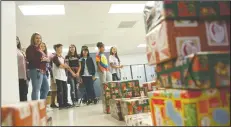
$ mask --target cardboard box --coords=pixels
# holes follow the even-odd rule
[[[36,101],[22,102],[17,104],[5,105],[1,107],[1,118],[2,126],[39,126],[44,125],[46,124],[46,120],[44,123],[44,118],[46,118],[46,106],[42,105],[45,104],[45,100],[39,100],[41,101]]]
[[[152,65],[161,63],[170,60],[170,59],[188,55],[202,51],[230,51],[230,21],[201,21],[175,20],[165,20],[158,25],[150,32],[146,36],[147,48],[146,46],[147,53],[148,63]]]
[[[154,126],[230,126],[230,88],[212,88],[214,89],[202,90],[185,90],[171,89],[154,91],[154,95],[151,100],[151,107],[154,112],[152,112]]]
[[[126,126],[153,126],[151,117],[151,113],[150,112],[148,113],[143,113],[130,115],[126,115],[125,118]]]
[[[123,98],[121,102],[121,106],[122,116],[124,120],[124,116],[129,115],[135,114],[144,113],[150,112],[149,103],[149,98],[145,97],[145,98],[140,97],[140,98],[124,99]]]
[[[183,57],[176,59],[171,60],[157,65],[156,70],[157,77],[159,82],[160,82],[162,87],[171,88],[192,89],[205,89],[210,88],[221,87],[230,86],[230,52],[198,52],[200,53],[193,54],[186,57]]]
[[[110,113],[112,117],[118,120],[122,121],[123,119],[121,109],[121,104],[120,106],[121,99],[110,99]]]
[[[137,80],[130,80],[128,81],[118,81],[108,82],[103,84],[103,96],[104,94],[102,101],[103,105],[103,109],[104,113],[109,114],[110,112],[109,100],[111,99],[122,98],[122,97],[125,98],[138,97],[140,96],[139,81]]]
[[[165,1],[152,1],[147,3],[144,10],[144,17],[145,23],[146,33],[148,33],[157,25],[163,20],[166,19],[189,20],[196,20],[204,19],[207,20],[222,20],[220,19],[230,20],[230,5],[229,1],[177,1],[167,0]]]

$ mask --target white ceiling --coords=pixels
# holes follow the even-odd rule
[[[95,46],[98,41],[102,41],[104,44],[109,46],[116,45],[118,49],[119,54],[129,54],[145,52],[145,48],[137,48],[138,44],[145,43],[145,35],[143,13],[137,14],[109,14],[108,12],[111,4],[118,4],[116,3],[128,4],[132,3],[133,4],[143,4],[147,1],[103,1],[81,1],[71,1],[59,2],[55,1],[51,2],[46,1],[40,2],[18,1],[15,5],[42,4],[42,5],[49,4],[64,4],[66,14],[63,16],[24,16],[21,12],[17,6],[16,13],[17,36],[19,36],[23,46],[26,47],[29,45],[31,35],[35,32],[38,32],[42,35],[43,41],[47,43],[48,48],[52,49],[53,45],[57,43],[62,43],[67,49],[70,44],[74,44],[80,49],[82,45],[87,44],[95,44]],[[135,25],[131,28],[117,28],[121,21],[137,21]]]

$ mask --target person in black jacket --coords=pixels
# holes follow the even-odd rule
[[[93,103],[96,104],[97,102],[96,96],[95,93],[93,84],[95,79],[95,66],[93,60],[89,55],[89,51],[87,46],[83,46],[81,52],[80,60],[81,66],[80,74],[82,78],[83,85],[85,85],[87,96],[87,104]]]

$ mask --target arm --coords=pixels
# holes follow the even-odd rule
[[[77,72],[77,76],[79,76],[81,69],[81,61],[79,61],[79,67]]]
[[[42,55],[40,53],[38,56],[38,52],[36,55],[36,49],[31,46],[29,46],[26,50],[26,57],[29,63],[30,61],[32,64],[35,63],[42,61],[41,60]]]
[[[103,68],[100,64],[100,56],[98,55],[96,55],[96,63],[99,70],[99,71],[103,72]]]
[[[121,68],[121,66],[119,66],[113,65],[113,59],[111,54],[109,57],[109,62],[111,67],[114,68]]]
[[[53,62],[57,67],[65,69],[68,68],[65,64],[61,64],[57,56],[54,56],[53,61]]]
[[[89,59],[91,59],[92,69],[92,75],[95,76],[95,71],[96,73],[95,69],[95,66],[92,58]]]

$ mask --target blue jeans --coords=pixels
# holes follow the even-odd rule
[[[31,79],[32,83],[32,94],[31,96],[32,100],[38,100],[39,98],[38,96],[39,94],[40,91],[40,99],[46,99],[47,96],[49,91],[49,85],[48,83],[47,76],[46,74],[42,74],[41,72],[36,69],[30,69],[29,71],[29,75]]]
[[[77,86],[77,79],[72,77],[68,77],[68,82],[70,85],[70,91],[71,99],[73,103],[77,101],[78,101],[78,90],[76,84]]]

